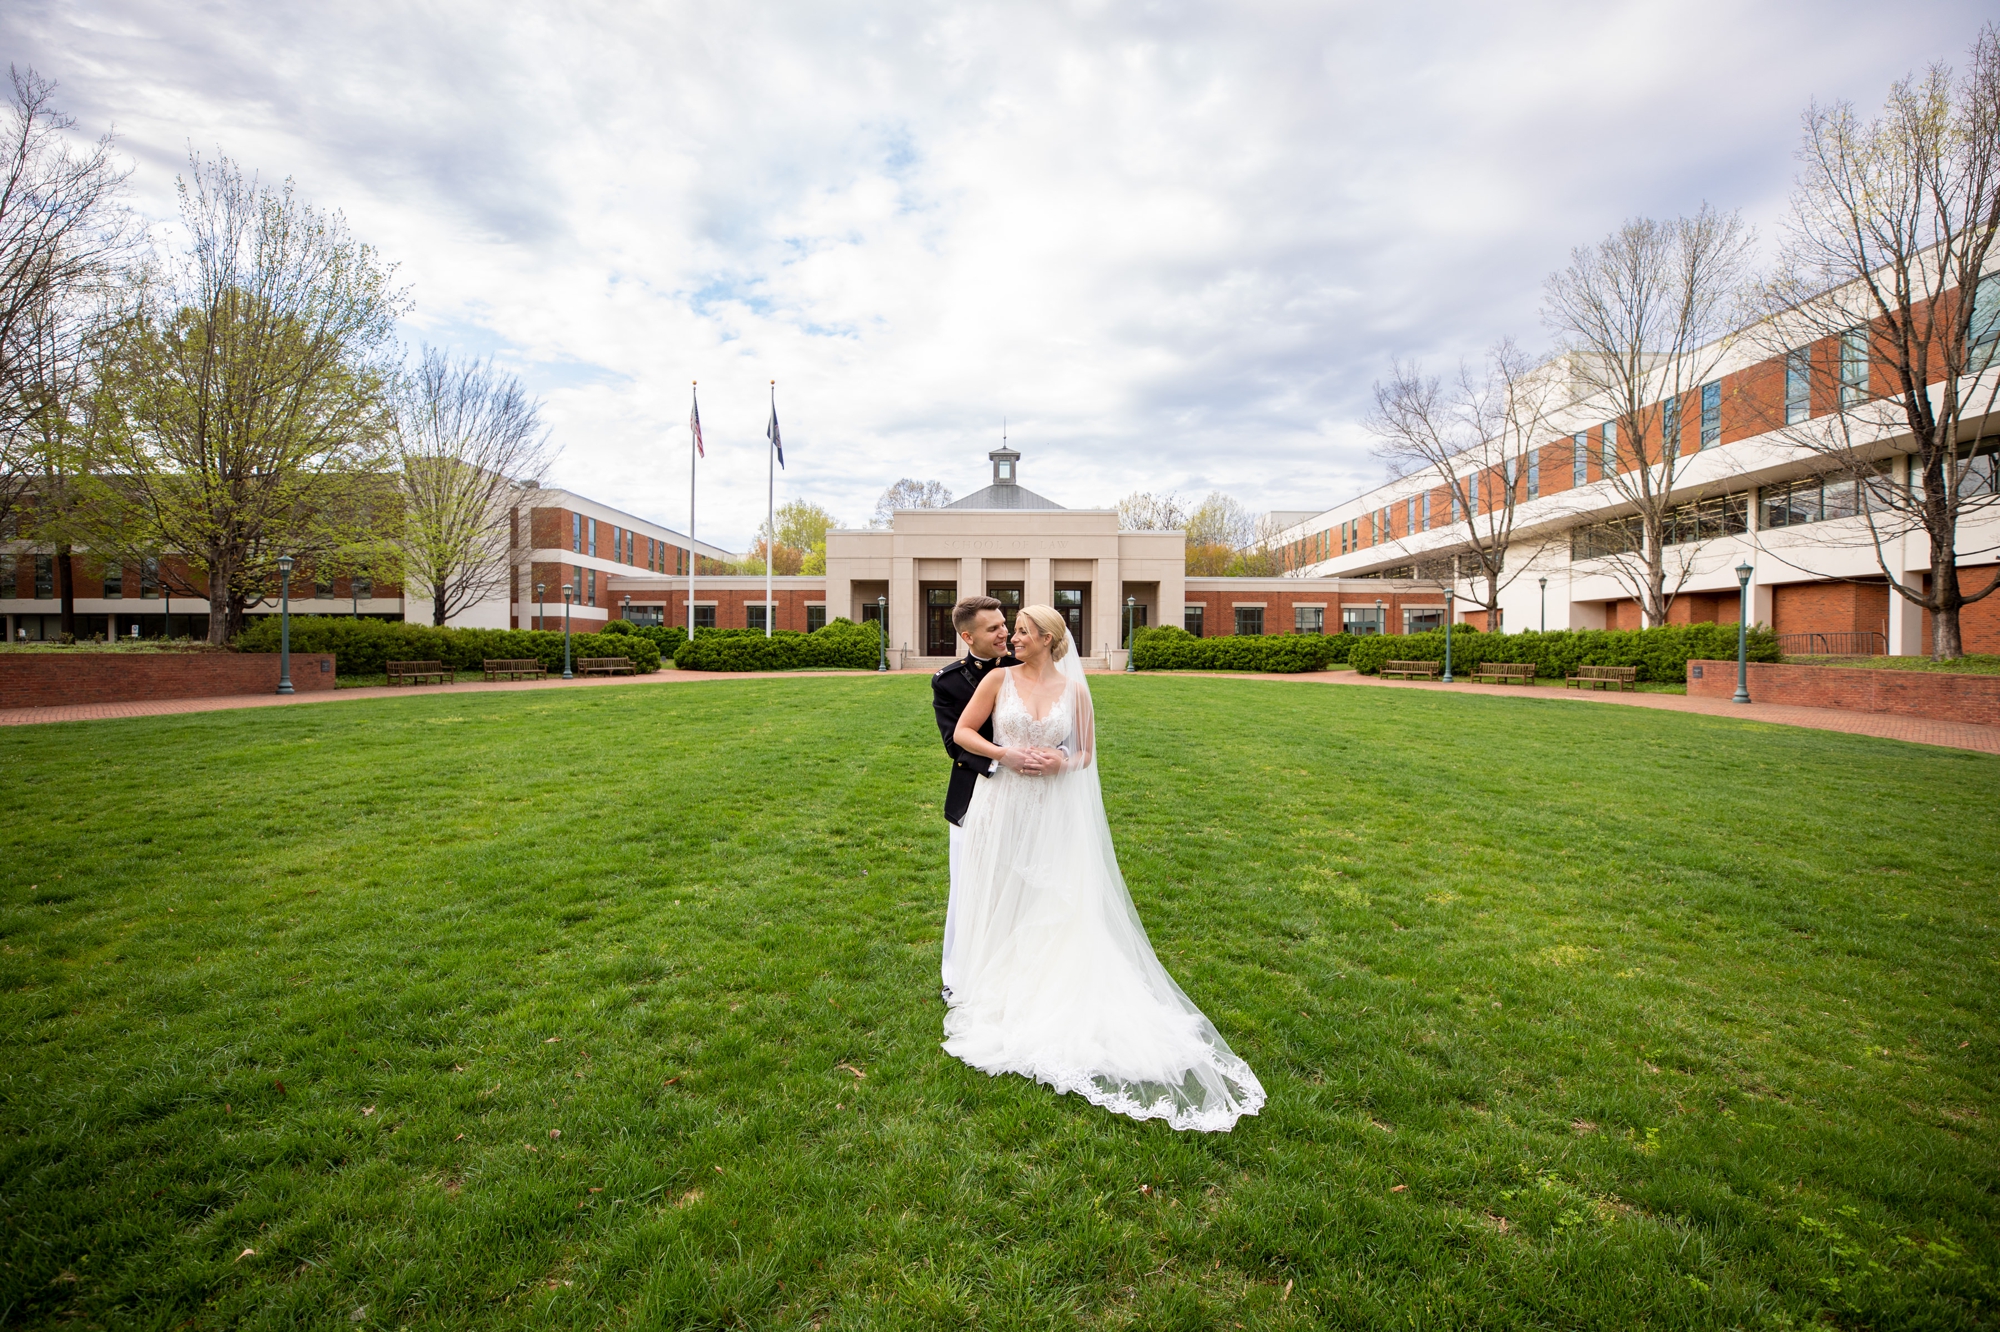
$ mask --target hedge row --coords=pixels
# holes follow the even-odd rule
[[[674,660],[679,669],[711,671],[751,671],[809,669],[874,669],[880,660],[880,641],[874,626],[861,626],[843,617],[814,632],[776,631],[767,637],[761,629],[698,630],[694,639],[676,652]]]
[[[1591,630],[1507,633],[1490,633],[1455,627],[1452,634],[1453,675],[1469,675],[1485,662],[1534,663],[1540,677],[1563,678],[1583,665],[1637,666],[1639,680],[1676,683],[1686,680],[1686,663],[1692,659],[1734,659],[1737,648],[1737,626],[1706,623],[1664,626],[1634,631]],[[1355,638],[1347,660],[1362,674],[1377,674],[1386,660],[1443,661],[1446,637],[1441,630],[1409,635],[1368,636]],[[1748,657],[1752,661],[1773,662],[1782,659],[1774,634],[1762,626],[1749,630]]]
[[[1298,673],[1328,669],[1329,665],[1346,660],[1353,639],[1345,635],[1311,635],[1289,634],[1199,637],[1173,625],[1139,629],[1134,636],[1134,665],[1137,670],[1236,670],[1275,673]]]
[[[561,672],[564,635],[558,631],[439,628],[421,624],[334,616],[292,616],[291,645],[296,652],[335,653],[337,675],[350,677],[382,674],[387,660],[435,660],[454,670],[478,670],[485,659],[538,659],[553,673]],[[573,658],[626,656],[641,674],[659,670],[661,655],[654,642],[633,633],[574,634],[570,646]],[[246,652],[277,652],[281,635],[278,616],[259,617],[234,640],[235,649]]]

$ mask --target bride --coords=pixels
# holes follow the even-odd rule
[[[945,1022],[944,1050],[987,1074],[1019,1073],[1136,1119],[1163,1118],[1174,1128],[1222,1132],[1261,1107],[1266,1096],[1256,1077],[1158,962],[1119,871],[1101,796],[1090,692],[1061,615],[1047,605],[1021,609],[1011,643],[1021,665],[988,671],[957,724],[954,743],[973,753],[1001,759],[1010,751],[1037,751],[1042,775],[1026,775],[1003,765],[972,799],[959,844],[960,903],[949,926],[958,972]],[[978,734],[990,715],[995,741]]]

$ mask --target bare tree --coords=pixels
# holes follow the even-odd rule
[[[1788,392],[1770,407],[1785,438],[1813,452],[1825,472],[1846,482],[1845,508],[1865,517],[1865,537],[1893,593],[1932,613],[1932,654],[1939,659],[1962,656],[1961,610],[2000,588],[2000,572],[1967,592],[1958,563],[1987,551],[1958,548],[1966,513],[2000,504],[1993,482],[1994,457],[1979,454],[1961,435],[2000,406],[2000,274],[1986,273],[2000,229],[2000,29],[1990,24],[1980,34],[1963,78],[1942,64],[1893,86],[1881,117],[1863,124],[1849,102],[1808,109],[1800,163],[1778,274],[1766,287],[1767,317],[1757,334],[1787,366]],[[1928,541],[1927,571],[1917,579],[1888,554],[1917,533]],[[1909,453],[1907,483],[1899,465]]]
[[[902,478],[889,487],[879,499],[869,526],[884,529],[892,524],[894,512],[899,509],[925,509],[946,507],[953,502],[952,492],[941,482]]]
[[[1615,440],[1606,443],[1601,460],[1603,476],[1626,515],[1616,522],[1631,539],[1613,541],[1600,549],[1607,568],[1639,601],[1648,627],[1665,624],[1672,601],[1694,569],[1699,542],[1686,541],[1682,511],[1691,498],[1683,482],[1689,458],[1710,440],[1699,432],[1709,406],[1700,393],[1714,380],[1738,333],[1754,238],[1736,213],[1720,213],[1705,205],[1693,216],[1664,221],[1634,218],[1595,246],[1573,249],[1569,266],[1546,281],[1543,321],[1557,337],[1578,401],[1599,407],[1614,426]],[[1683,447],[1688,420],[1697,422],[1697,449]]]
[[[1188,515],[1178,498],[1170,492],[1158,496],[1148,492],[1134,492],[1117,502],[1120,530],[1137,531],[1171,531],[1184,529],[1188,521]]]
[[[1241,503],[1225,493],[1217,491],[1211,493],[1185,517],[1186,573],[1200,576],[1227,576],[1239,562],[1240,553],[1253,544],[1256,538],[1255,518]]]
[[[247,610],[271,595],[281,555],[313,565],[365,546],[396,506],[386,502],[393,464],[390,355],[394,323],[406,303],[372,248],[352,239],[340,215],[320,213],[295,197],[292,186],[262,187],[226,159],[195,161],[179,185],[188,245],[165,258],[162,276],[122,332],[113,373],[124,420],[116,433],[121,506],[104,506],[103,538],[142,554],[181,552],[207,585],[211,642],[222,643],[241,627]]]
[[[395,445],[405,501],[396,543],[405,585],[429,595],[433,625],[441,626],[469,607],[510,592],[514,566],[514,506],[520,490],[541,485],[551,460],[537,408],[517,377],[499,373],[487,361],[455,361],[441,350],[425,347],[414,371],[403,381],[395,416]]]
[[[1374,385],[1376,408],[1367,425],[1379,440],[1375,452],[1395,477],[1428,474],[1447,492],[1446,514],[1434,516],[1427,531],[1446,527],[1460,540],[1443,554],[1450,562],[1443,581],[1470,578],[1492,626],[1498,626],[1500,592],[1529,567],[1528,561],[1510,560],[1518,504],[1538,487],[1536,454],[1550,432],[1549,420],[1564,388],[1559,377],[1532,362],[1511,339],[1502,339],[1489,352],[1478,370],[1462,362],[1452,384],[1412,363],[1395,362],[1389,382]],[[1380,539],[1394,542],[1394,513],[1362,519],[1380,529]],[[1404,541],[1411,537],[1406,516]]]
[[[83,152],[72,147],[67,138],[76,122],[53,107],[54,85],[30,71],[9,67],[12,99],[0,128],[0,330],[0,528],[12,529],[11,514],[30,489],[45,489],[48,395],[58,365],[73,367],[90,312],[104,301],[105,289],[122,279],[134,251],[134,225],[120,198],[129,170],[115,163],[109,134]]]

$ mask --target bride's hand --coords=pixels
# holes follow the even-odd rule
[[[997,759],[1003,767],[1023,775],[1040,775],[1044,765],[1044,751],[1030,747],[1005,747]]]

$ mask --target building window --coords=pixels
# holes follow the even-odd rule
[[[1573,452],[1573,475],[1572,486],[1583,487],[1588,482],[1588,432],[1577,432],[1572,436]]]
[[[1600,468],[1602,477],[1608,478],[1616,474],[1618,467],[1618,429],[1616,420],[1605,421],[1601,429]]]
[[[1444,624],[1444,611],[1440,609],[1404,609],[1403,614],[1403,633],[1409,634],[1443,630]]]
[[[1866,328],[1855,328],[1844,334],[1841,341],[1841,406],[1847,407],[1863,402],[1869,391],[1869,357],[1868,334]]]
[[[753,630],[765,630],[766,624],[768,607],[762,603],[746,603],[745,609],[746,619],[746,627]]]
[[[372,577],[368,575],[353,575],[350,579],[351,599],[355,601],[372,599],[374,593]]]
[[[592,569],[586,572],[588,591],[588,605],[595,606],[597,594],[596,581],[596,571]]]
[[[1351,606],[1342,608],[1343,632],[1352,635],[1374,635],[1383,633],[1384,611],[1373,606]]]
[[[572,547],[574,553],[582,553],[582,519],[580,514],[572,513]]]
[[[107,565],[103,573],[102,584],[103,589],[102,596],[106,599],[122,599],[124,582],[122,565]]]
[[[810,605],[806,606],[807,624],[807,632],[815,632],[825,627],[827,618],[826,607],[822,605]]]
[[[1005,484],[1013,481],[1013,465],[1011,461],[1002,460],[997,463],[997,480]]]
[[[1982,372],[1993,365],[1996,351],[2000,346],[2000,273],[1992,273],[1981,278],[1976,285],[1972,316],[1968,333],[1969,340],[1968,371],[1975,373]]]
[[[1956,489],[1962,500],[1982,500],[2000,494],[2000,438],[1990,437],[1960,447],[1959,454],[1963,464]],[[1889,475],[1889,464],[1885,462],[1880,465],[1880,476],[1869,488],[1871,493],[1879,494]],[[1879,509],[1883,505],[1879,502],[1874,506]]]
[[[1540,449],[1529,451],[1528,459],[1527,495],[1530,500],[1539,497],[1540,481]]]
[[[140,570],[141,599],[158,599],[160,595],[159,562],[158,557],[146,557],[141,559]],[[12,595],[11,579],[9,580],[7,594]]]
[[[1324,608],[1315,606],[1294,606],[1294,632],[1298,634],[1322,635],[1324,631]]]
[[[1676,507],[1666,515],[1662,527],[1663,545],[1677,545],[1743,534],[1748,528],[1748,494],[1724,496]]]
[[[599,524],[594,520],[590,520],[585,524],[588,552],[594,558],[598,553],[598,532]]]
[[[14,599],[17,595],[18,560],[16,556],[9,554],[0,554],[0,598]]]
[[[661,627],[664,623],[664,607],[659,605],[635,606],[631,607],[627,618],[634,625],[640,627]]]
[[[712,604],[697,604],[694,609],[694,625],[696,629],[714,629],[716,625],[716,607]]]
[[[1187,632],[1198,637],[1204,634],[1204,626],[1205,605],[1184,605],[1184,627]]]
[[[1720,443],[1720,381],[1713,381],[1701,387],[1700,448],[1705,450]]]
[[[1263,634],[1263,607],[1258,607],[1234,607],[1235,631],[1236,635],[1259,635]]]
[[[1430,528],[1432,520],[1431,513],[1431,492],[1427,490],[1422,496],[1422,513],[1423,527],[1426,531]]]
[[[1681,452],[1682,434],[1681,407],[1680,400],[1677,396],[1662,402],[1662,458],[1677,458]]]
[[[1519,494],[1519,458],[1510,457],[1504,461],[1503,471],[1507,496],[1510,501],[1514,500]]]
[[[1628,519],[1622,519],[1576,528],[1571,533],[1571,561],[1580,561],[1624,554],[1640,550],[1644,531],[1638,522]]]
[[[55,595],[55,581],[54,556],[45,554],[36,554],[34,558],[34,598],[39,599],[52,599]]]
[[[1803,423],[1810,418],[1810,354],[1808,349],[1800,349],[1788,353],[1785,359],[1785,420],[1788,425]]]

